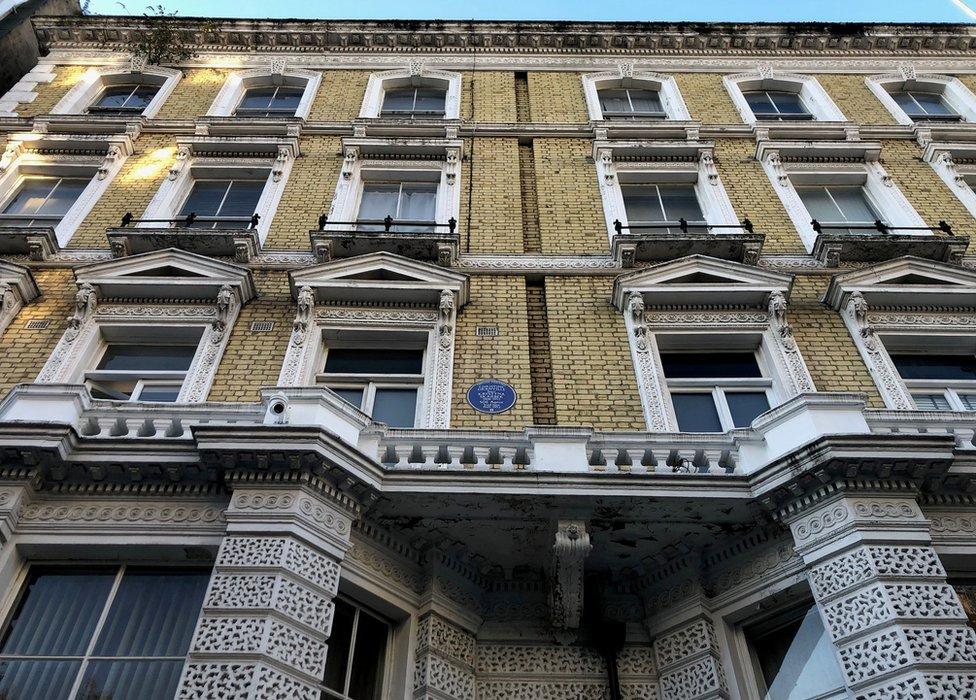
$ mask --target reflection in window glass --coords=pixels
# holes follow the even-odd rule
[[[276,86],[255,87],[246,89],[243,97],[235,112],[236,116],[271,117],[294,116],[297,110],[304,93],[304,87],[282,85]]]
[[[695,223],[704,224],[704,218],[694,186],[690,184],[627,184],[621,186],[628,221],[633,233],[640,232],[640,225],[674,223],[683,218],[691,224],[690,231],[704,232],[708,230],[702,226],[694,226]],[[681,230],[676,226],[672,228],[648,229],[652,232],[663,232],[676,233]]]
[[[323,683],[323,700],[381,700],[383,689],[387,652],[392,627],[388,622],[359,606],[341,597],[335,599],[335,612]]]
[[[91,181],[87,178],[32,176],[23,179],[13,197],[7,202],[0,217],[0,225],[33,227],[54,226],[58,224]]]
[[[659,92],[651,89],[621,88],[600,90],[598,94],[604,119],[637,118],[666,118]]]
[[[744,95],[755,117],[759,119],[793,120],[813,118],[802,102],[798,93],[792,92],[759,90],[746,92]]]
[[[381,112],[381,116],[418,116],[441,117],[445,116],[446,90],[428,87],[406,87],[404,88],[392,88],[385,91]]]
[[[364,230],[384,230],[385,226],[382,221],[388,216],[398,223],[390,229],[394,231],[410,233],[433,232],[433,227],[426,225],[435,223],[436,207],[437,185],[432,183],[399,182],[401,183],[368,183],[364,185],[357,220],[362,223],[357,224],[357,228]]]
[[[680,432],[722,432],[722,427],[713,397],[711,393],[678,393],[672,392],[671,396]]]
[[[140,85],[117,85],[107,86],[92,105],[88,109],[89,113],[102,114],[141,114],[158,92],[159,87],[155,85]]]
[[[798,186],[796,189],[810,216],[824,226],[837,226],[841,228],[829,228],[824,231],[830,234],[855,233],[864,233],[866,229],[846,229],[841,226],[845,224],[873,227],[875,221],[881,218],[869,200],[863,187],[840,185],[818,186]]]
[[[913,90],[897,92],[892,95],[896,102],[908,116],[914,119],[958,119],[959,115],[951,108],[940,93]]]
[[[182,226],[186,225],[183,219],[192,213],[205,219],[220,219],[216,221],[202,220],[194,221],[190,226],[194,228],[229,229],[248,228],[265,186],[265,180],[201,180],[194,180],[193,187],[179,213],[176,225]]]

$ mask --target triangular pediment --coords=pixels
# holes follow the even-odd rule
[[[468,277],[461,273],[387,252],[376,253],[337,260],[290,273],[290,280],[293,296],[297,298],[298,290],[305,286],[312,287],[319,301],[386,304],[391,303],[436,304],[443,290],[451,291],[457,296],[459,307],[468,301]]]
[[[242,304],[255,297],[255,288],[249,269],[178,249],[167,249],[116,259],[79,268],[75,274],[77,283],[92,283],[100,297],[109,298],[154,299],[184,299],[189,300],[214,299],[222,286],[228,285],[237,291]]]
[[[8,285],[19,296],[21,303],[26,304],[40,296],[40,291],[32,273],[27,267],[0,259],[0,283]]]
[[[694,255],[655,265],[618,277],[614,286],[614,303],[619,308],[623,308],[625,296],[634,290],[643,293],[649,304],[662,305],[717,304],[764,305],[773,291],[778,291],[788,296],[792,282],[792,276],[744,264],[698,255]]]
[[[904,257],[837,275],[831,279],[823,300],[835,309],[843,308],[852,293],[856,291],[861,293],[871,306],[946,306],[967,307],[976,306],[976,271],[947,263],[911,257]]]

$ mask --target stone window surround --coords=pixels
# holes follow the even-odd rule
[[[776,71],[768,66],[760,66],[756,71],[724,76],[723,82],[735,107],[746,124],[756,124],[758,120],[753,113],[743,93],[750,90],[779,90],[798,93],[801,100],[813,117],[813,121],[844,122],[849,121],[835,104],[816,78],[812,76]]]
[[[194,156],[192,146],[179,145],[175,163],[140,218],[147,219],[174,219],[192,190],[195,175],[205,174],[210,177],[231,178],[242,176],[246,170],[266,170],[268,174],[262,193],[255,208],[260,217],[256,228],[260,244],[264,244],[270,230],[271,222],[281,198],[294,162],[294,153],[285,146],[280,147],[278,158],[264,157],[228,157]],[[164,225],[158,223],[138,223],[136,227],[159,228]]]
[[[680,336],[682,346],[689,346],[692,339],[702,339],[694,346],[704,348],[729,348],[729,336],[738,336],[735,347],[756,349],[760,363],[772,381],[772,409],[798,394],[816,391],[785,316],[789,285],[771,284],[765,308],[731,308],[722,299],[734,298],[736,284],[718,285],[707,291],[713,300],[704,305],[689,301],[695,310],[682,310],[687,305],[668,303],[653,307],[653,284],[648,284],[641,273],[635,273],[614,287],[615,303],[623,312],[647,429],[651,432],[679,432],[660,356],[658,336]],[[687,264],[686,259],[664,264],[682,271],[677,277],[697,272],[720,275],[723,263],[705,258],[703,264]]]
[[[940,93],[966,122],[976,123],[976,95],[957,78],[953,76],[936,74],[917,74],[913,67],[905,66],[899,74],[892,73],[875,75],[865,78],[865,84],[900,125],[914,125],[915,121],[898,105],[891,95],[890,90],[917,88]]]
[[[412,62],[407,68],[372,73],[369,78],[358,118],[380,118],[385,91],[389,87],[418,86],[436,86],[446,88],[445,111],[444,119],[455,120],[460,118],[461,73],[426,68],[421,64]]]
[[[616,233],[614,226],[616,219],[627,227],[628,221],[621,183],[660,182],[693,184],[705,221],[713,225],[736,225],[740,224],[717,170],[711,143],[686,144],[673,148],[665,145],[641,144],[637,147],[651,157],[647,161],[616,160],[617,153],[634,145],[626,142],[599,141],[594,143],[594,157],[609,239],[611,243]],[[692,155],[690,159],[667,162],[666,156],[673,151],[677,155]],[[719,229],[711,232],[719,236],[724,232],[741,232],[737,229]],[[629,233],[640,234],[641,229]]]
[[[812,217],[807,210],[794,184],[813,184],[822,185],[859,184],[863,186],[873,204],[886,223],[892,226],[919,227],[927,226],[925,222],[904,196],[878,160],[877,153],[865,150],[863,160],[855,162],[839,159],[832,162],[784,162],[776,145],[771,143],[759,149],[757,155],[772,185],[795,227],[807,251],[812,252],[818,235],[811,226]],[[933,235],[927,231],[908,231],[914,235]]]
[[[370,180],[378,181],[399,176],[424,182],[437,182],[437,191],[434,221],[444,226],[452,218],[459,221],[461,189],[457,181],[462,149],[460,141],[444,140],[444,156],[423,160],[387,158],[373,158],[352,140],[344,145],[344,160],[328,216],[329,221],[347,222],[357,220],[364,184]],[[326,223],[325,230],[349,230],[350,225]],[[436,233],[447,233],[447,228],[437,228]]]
[[[928,162],[973,217],[976,217],[976,192],[973,188],[976,184],[976,152],[971,145],[965,144],[939,143],[931,143],[926,146],[923,159]]]
[[[599,90],[607,88],[618,88],[622,87],[651,89],[658,92],[663,109],[667,116],[667,120],[682,121],[690,121],[691,117],[673,76],[647,71],[634,71],[628,66],[622,65],[618,71],[584,74],[581,78],[590,121],[600,121],[604,119],[599,98]]]
[[[7,329],[24,305],[29,303],[40,296],[40,291],[29,268],[5,261],[0,260],[0,336]]]
[[[54,228],[58,246],[66,245],[113,180],[132,151],[132,144],[126,136],[116,141],[109,141],[105,152],[88,155],[65,155],[40,151],[25,151],[24,146],[28,141],[12,139],[0,163],[0,211],[5,206],[8,199],[14,195],[23,179],[30,175],[52,176],[79,175],[91,177],[90,182]]]
[[[284,68],[284,62],[272,61],[271,67],[231,72],[225,81],[208,111],[207,116],[227,117],[233,115],[247,88],[283,84],[287,81],[293,84],[305,83],[305,89],[294,116],[307,120],[321,81],[321,73],[317,71]]]
[[[159,86],[157,93],[140,115],[150,119],[156,116],[183,76],[180,70],[146,65],[141,67],[133,66],[130,70],[118,67],[92,68],[88,69],[79,80],[51,110],[51,114],[84,114],[103,88],[113,84],[126,83],[140,83],[140,78],[149,78],[151,83]]]

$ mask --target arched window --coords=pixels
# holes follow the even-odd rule
[[[847,121],[818,81],[811,76],[777,72],[769,70],[759,70],[752,72],[726,76],[724,80],[727,91],[745,123],[753,124],[759,121]]]
[[[271,68],[233,72],[225,82],[208,112],[208,116],[224,117],[229,116],[256,118],[281,118],[292,117],[307,118],[321,79],[320,72],[288,69],[273,73]]]
[[[404,69],[375,73],[370,76],[360,113],[360,118],[406,118],[455,119],[459,117],[460,74],[437,70],[418,70]]]
[[[583,75],[583,85],[590,119],[595,121],[604,120],[669,120],[688,121],[690,117],[673,77],[647,72],[638,72],[624,77],[620,71]]]
[[[866,84],[899,123],[907,125],[919,122],[976,122],[976,96],[955,77],[940,75],[916,76],[907,74],[873,76],[866,79]]]
[[[155,116],[182,76],[181,71],[155,66],[149,66],[136,70],[124,70],[116,68],[89,69],[78,82],[51,110],[52,114],[87,114],[126,117],[146,116],[150,118]]]

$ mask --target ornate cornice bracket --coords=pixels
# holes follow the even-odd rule
[[[593,551],[585,521],[568,520],[558,522],[553,547],[550,604],[551,620],[559,641],[566,643],[573,638],[580,625],[583,606],[583,573],[585,558]]]

